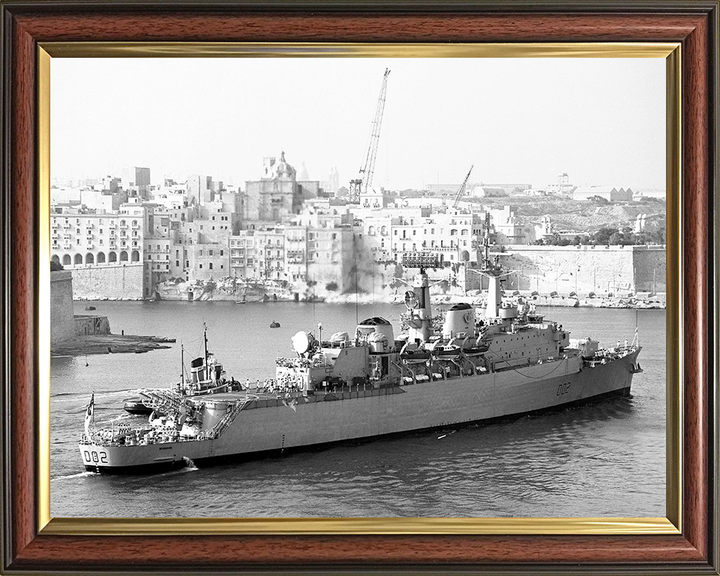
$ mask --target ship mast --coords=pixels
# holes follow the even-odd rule
[[[184,392],[186,384],[185,379],[184,356],[184,346],[185,345],[181,344],[181,376],[180,380],[181,386],[181,392]]]
[[[403,266],[411,268],[415,267],[420,269],[413,279],[412,288],[405,293],[405,303],[410,313],[408,337],[408,341],[428,342],[432,333],[432,311],[429,287],[430,283],[426,271],[426,267],[438,267],[442,264],[437,256],[424,254],[405,254],[403,260]]]
[[[499,264],[499,259],[497,256],[492,262],[489,255],[490,235],[490,216],[489,211],[486,211],[485,218],[485,228],[483,242],[483,252],[482,265],[479,272],[489,279],[488,294],[485,316],[488,318],[498,318],[498,311],[502,301],[500,282],[500,277],[502,274],[502,269]]]
[[[204,361],[205,375],[205,379],[209,380],[210,376],[208,362],[208,348],[207,331],[207,327],[204,322]]]

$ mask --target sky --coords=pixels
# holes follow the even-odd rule
[[[537,188],[556,182],[559,174],[568,172],[571,184],[657,189],[665,188],[665,59],[656,58],[495,58],[185,58],[91,59],[53,58],[51,62],[51,170],[53,178],[70,179],[118,175],[128,166],[150,166],[154,184],[169,176],[183,182],[189,174],[202,174],[237,185],[260,178],[264,157],[284,155],[300,176],[304,166],[311,180],[326,180],[333,166],[339,171],[341,185],[347,185],[364,163],[385,67],[391,69],[372,186],[392,189],[421,188],[426,184],[462,182],[471,166],[474,183],[528,183]]]

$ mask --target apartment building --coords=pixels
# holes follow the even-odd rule
[[[54,206],[55,211],[51,216],[51,258],[66,268],[107,265],[121,263],[134,263],[143,261],[143,250],[144,232],[146,225],[146,209],[140,205],[123,204],[117,214],[85,212],[81,208],[58,205]]]

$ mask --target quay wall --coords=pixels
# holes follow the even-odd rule
[[[51,346],[54,344],[75,336],[75,327],[73,305],[73,283],[72,272],[68,270],[51,271]]]
[[[80,267],[72,269],[74,298],[78,300],[100,300],[104,299],[117,300],[134,300],[143,298],[144,280],[143,263],[124,263],[119,265],[109,265]]]
[[[505,283],[505,290],[534,290],[542,294],[548,294],[554,291],[566,295],[572,292],[583,294],[594,292],[598,295],[619,295],[638,292],[666,292],[666,252],[664,246],[570,246],[564,247],[527,245],[529,246],[509,246],[505,253],[500,254],[500,261],[510,272]]]

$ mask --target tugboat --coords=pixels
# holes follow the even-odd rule
[[[199,395],[223,391],[229,391],[240,388],[240,384],[233,379],[229,381],[221,377],[225,374],[222,364],[218,363],[212,354],[208,350],[207,328],[204,327],[204,355],[191,361],[191,377],[186,379],[184,361],[184,347],[181,346],[181,376],[179,382],[169,390],[183,396]],[[128,413],[138,415],[160,414],[161,413],[150,399],[150,396],[159,391],[152,389],[141,390],[140,396],[134,396],[123,400],[123,407]],[[166,391],[161,389],[160,393]]]
[[[164,415],[137,429],[96,429],[89,405],[79,448],[81,460],[87,470],[103,472],[138,472],[161,467],[182,466],[189,458],[198,466],[218,460],[353,440],[370,440],[384,435],[456,426],[543,411],[630,393],[633,375],[640,371],[637,359],[641,349],[638,341],[606,349],[590,338],[573,341],[558,322],[547,321],[527,304],[511,306],[502,303],[500,281],[506,273],[489,256],[489,239],[486,234],[481,272],[490,280],[484,317],[477,320],[470,305],[453,306],[447,313],[442,330],[433,329],[427,268],[441,265],[437,256],[419,253],[405,259],[405,266],[420,269],[406,297],[408,332],[396,338],[392,324],[382,317],[370,318],[359,323],[353,334],[339,332],[326,341],[302,330],[292,338],[293,357],[277,358],[275,377],[252,389],[229,387],[227,391],[210,394],[190,394],[169,390],[140,393],[145,404]],[[220,373],[203,361],[203,378],[217,385]]]

